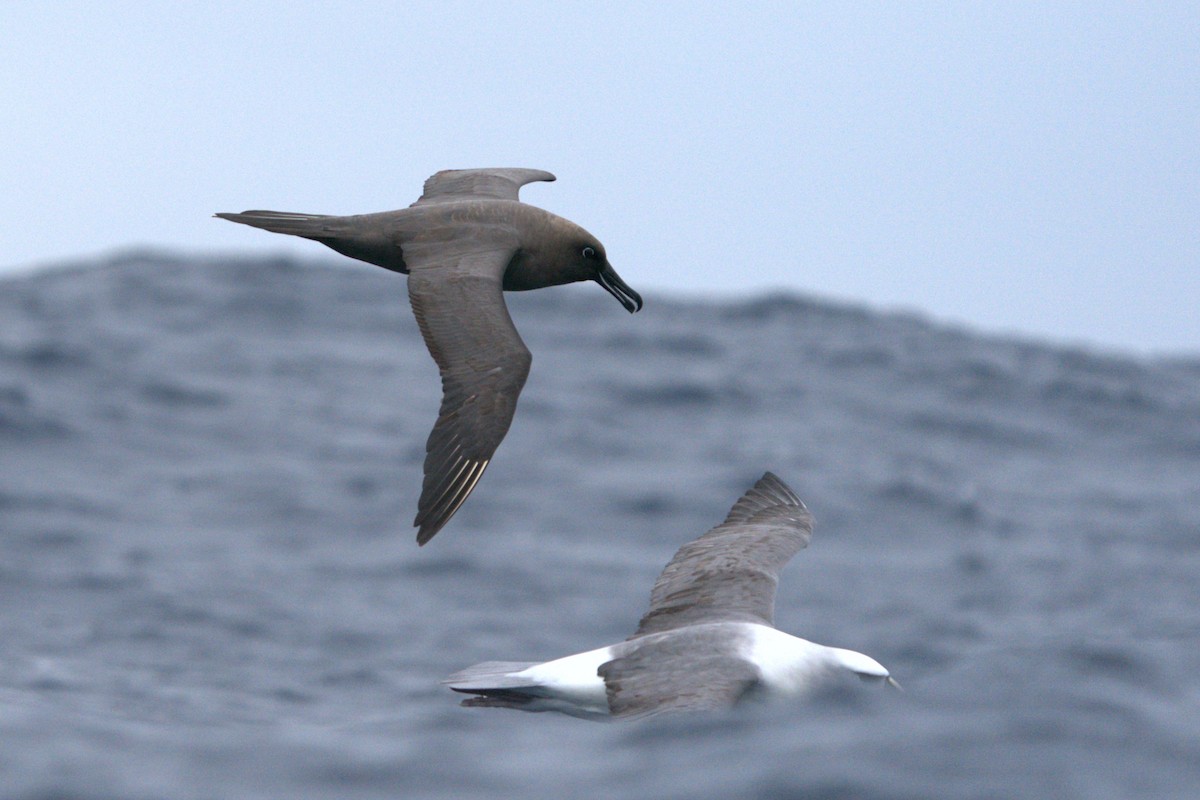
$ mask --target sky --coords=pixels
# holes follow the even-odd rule
[[[971,329],[1137,354],[1200,355],[1200,3],[1073,3],[701,3],[259,2],[0,2],[0,276],[145,246],[196,255],[273,254],[338,258],[320,245],[211,219],[212,212],[254,208],[347,215],[406,207],[419,196],[424,178],[445,167],[518,166],[551,170],[558,182],[526,186],[521,199],[574,220],[599,237],[621,276],[652,304],[658,296],[743,296],[780,289],[921,315]]]

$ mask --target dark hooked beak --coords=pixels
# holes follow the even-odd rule
[[[627,285],[606,261],[594,279],[598,283],[611,294],[632,314],[642,309],[643,301],[640,294]]]

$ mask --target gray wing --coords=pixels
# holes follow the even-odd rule
[[[485,198],[517,201],[520,187],[528,183],[538,181],[555,181],[555,175],[542,170],[518,168],[490,168],[486,169],[442,170],[426,180],[421,198],[412,205]]]
[[[693,624],[722,621],[738,621],[773,625],[774,597],[780,570],[795,554],[808,545],[812,532],[812,517],[798,497],[772,473],[768,472],[733,507],[723,523],[679,549],[657,580],[651,594],[651,605],[632,638]]]
[[[441,529],[471,493],[512,422],[517,400],[529,372],[532,357],[515,328],[502,297],[502,276],[517,247],[516,233],[503,226],[479,227],[472,236],[437,242],[415,243],[404,250],[409,269],[408,294],[421,332],[442,376],[443,396],[439,416],[427,442],[423,486],[414,525],[419,527],[417,541],[423,545]]]
[[[682,632],[674,637],[670,635],[639,640],[638,646],[625,655],[602,664],[597,671],[605,683],[609,708],[614,717],[642,717],[665,712],[715,710],[730,707],[758,685],[759,673],[755,666],[732,652],[728,641],[717,632],[698,633]]]

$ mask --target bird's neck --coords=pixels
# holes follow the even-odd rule
[[[832,649],[763,625],[754,625],[751,658],[759,668],[762,682],[772,691],[790,694],[802,691],[822,674],[836,667],[836,660]]]
[[[579,279],[564,274],[539,252],[522,249],[515,254],[504,274],[503,287],[504,291],[526,291],[574,282]]]

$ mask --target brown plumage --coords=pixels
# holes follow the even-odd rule
[[[418,544],[426,544],[447,522],[472,492],[509,428],[532,358],[515,328],[503,300],[503,291],[528,290],[587,280],[597,281],[632,313],[642,308],[642,298],[616,274],[597,239],[575,223],[519,201],[518,190],[527,182],[556,180],[549,172],[529,169],[444,170],[426,180],[422,197],[407,209],[364,215],[338,216],[265,211],[219,213],[214,216],[274,232],[298,236],[321,242],[339,253],[409,275],[408,293],[421,333],[442,375],[443,395],[439,416],[427,442],[423,486],[415,522]]]

